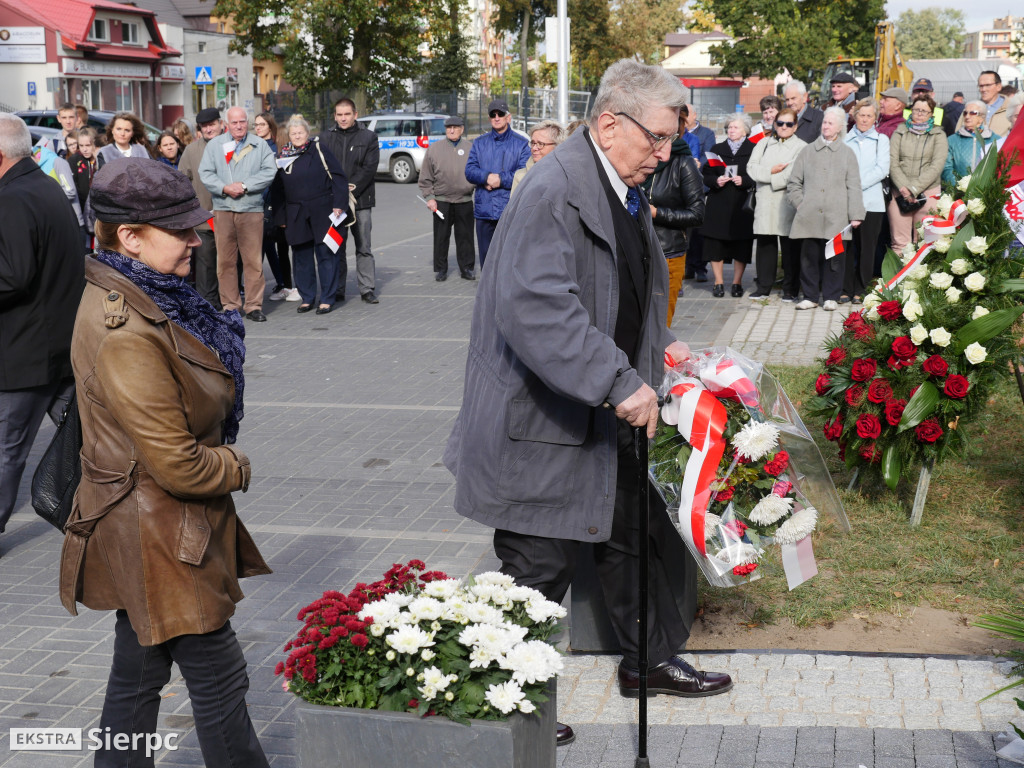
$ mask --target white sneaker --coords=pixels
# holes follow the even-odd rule
[[[823,305],[823,309],[826,311],[834,311],[838,309],[838,303],[833,300],[826,300]]]
[[[301,301],[301,297],[296,287],[291,289],[287,289],[287,294],[285,298],[286,301],[293,302]]]
[[[795,305],[795,309],[800,310],[806,310],[813,309],[817,307],[817,303],[808,299],[805,299]]]
[[[289,293],[289,289],[283,287],[278,290],[271,293],[269,297],[270,301],[279,301],[283,300],[287,297]]]

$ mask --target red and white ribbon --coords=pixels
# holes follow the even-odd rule
[[[716,362],[706,357],[701,363],[699,372],[700,380],[715,396],[735,399],[745,406],[757,408],[759,403],[759,396],[756,386],[746,375],[744,371],[731,360],[725,359]]]
[[[891,278],[885,286],[890,289],[899,284],[915,266],[922,262],[927,255],[933,248],[933,243],[924,243],[915,254],[892,279]]]
[[[922,238],[924,242],[930,243],[941,237],[954,235],[966,218],[968,213],[966,205],[963,201],[958,199],[952,203],[947,218],[943,219],[939,217],[925,217],[922,221]]]

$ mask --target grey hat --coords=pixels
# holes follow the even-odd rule
[[[498,98],[491,101],[487,107],[488,114],[493,111],[498,111],[508,114],[510,110],[506,100]]]
[[[196,116],[196,122],[201,125],[213,122],[219,120],[221,116],[220,115],[219,110],[213,107],[209,107],[201,110]]]
[[[98,220],[110,223],[140,224],[144,223],[171,230],[182,230],[192,228],[209,220],[214,215],[201,206],[190,181],[185,175],[165,164],[148,158],[134,157],[109,161],[95,174],[90,192],[91,203]]]
[[[839,83],[845,83],[859,85],[854,77],[849,72],[842,72],[838,73],[830,79],[830,84]]]
[[[445,127],[460,126],[464,126],[465,124],[464,119],[458,115],[454,115],[447,118],[444,122]]]
[[[909,97],[907,93],[903,88],[897,87],[892,87],[882,92],[881,97],[888,97],[897,99],[905,105],[909,103]]]

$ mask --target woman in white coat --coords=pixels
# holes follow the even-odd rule
[[[880,111],[877,104],[871,97],[858,101],[853,110],[854,126],[846,135],[845,142],[856,154],[860,171],[864,205],[866,213],[862,225],[853,232],[854,252],[847,255],[843,293],[838,302],[843,303],[852,299],[854,303],[860,303],[867,287],[875,276],[875,257],[878,240],[885,214],[885,202],[882,187],[883,180],[888,177],[890,166],[890,147],[888,137],[878,132],[874,127]]]
[[[793,302],[799,291],[800,254],[798,245],[788,238],[796,209],[786,200],[786,190],[793,162],[806,143],[795,135],[797,116],[793,109],[785,108],[776,114],[773,134],[757,143],[753,151],[747,169],[748,175],[757,183],[753,230],[756,242],[756,290],[750,294],[750,299],[763,299],[769,296],[776,277],[778,258],[781,250],[783,272],[782,301]]]

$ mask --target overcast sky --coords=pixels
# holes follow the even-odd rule
[[[1018,8],[1018,13],[1013,15],[1021,15],[1019,0],[974,0],[964,3],[942,2],[943,1],[931,2],[927,0],[887,0],[886,5],[887,16],[894,21],[904,11],[909,9],[918,10],[929,7],[945,7],[958,8],[964,11],[967,31],[974,31],[990,28],[993,19],[1011,15],[1013,6]]]

